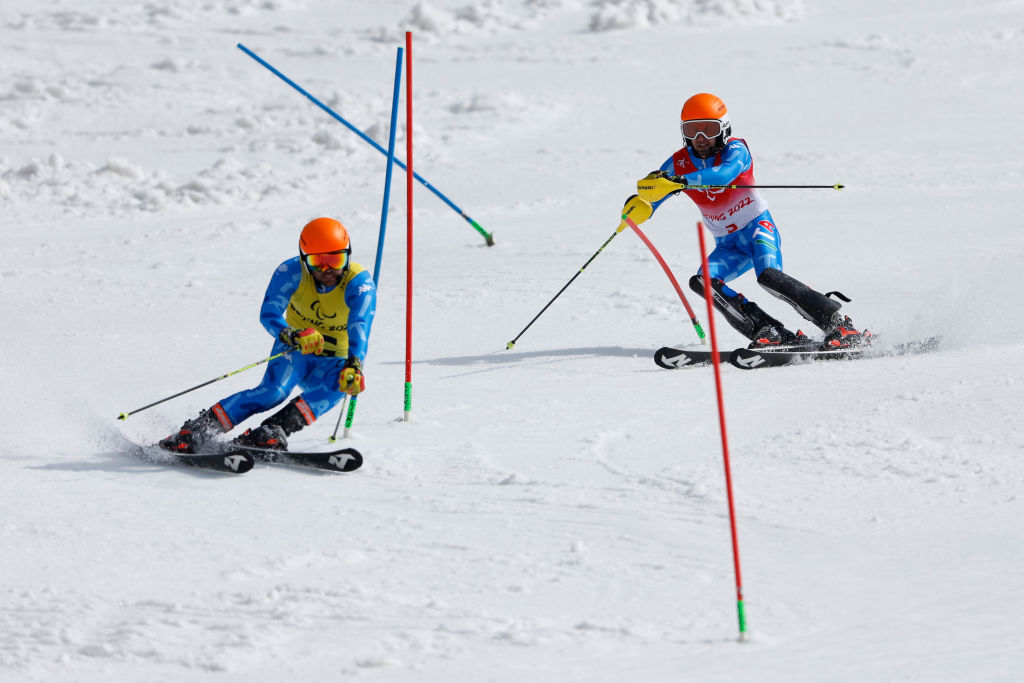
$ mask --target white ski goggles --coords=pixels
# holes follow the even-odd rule
[[[699,135],[703,135],[706,139],[710,140],[722,134],[724,126],[722,121],[715,119],[709,119],[707,120],[696,120],[682,121],[680,125],[682,136],[688,140],[693,140]]]

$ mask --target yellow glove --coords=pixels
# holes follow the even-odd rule
[[[650,218],[653,212],[652,206],[646,201],[636,195],[632,195],[626,202],[622,210],[621,216],[623,217],[617,230],[619,233],[628,226],[625,219],[627,217],[637,225],[641,224]]]
[[[308,328],[301,330],[297,330],[293,328],[287,328],[280,333],[279,338],[281,341],[299,350],[303,354],[312,354],[317,355],[322,352],[324,344],[324,339],[322,334],[317,330],[313,328]]]
[[[656,171],[649,174],[637,183],[638,196],[649,203],[653,203],[661,200],[670,194],[681,191],[687,184],[683,176],[673,176],[661,171]]]
[[[350,357],[347,361],[339,376],[339,389],[351,396],[355,396],[365,389],[365,379],[361,367],[361,363],[357,357]]]

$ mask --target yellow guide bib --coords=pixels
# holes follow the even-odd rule
[[[286,312],[285,318],[288,325],[294,328],[303,329],[310,327],[319,330],[324,337],[324,349],[321,355],[345,358],[348,354],[348,336],[347,332],[349,308],[345,301],[345,290],[350,281],[357,275],[366,269],[361,265],[351,262],[338,285],[329,291],[322,293],[317,291],[316,282],[311,274],[304,268],[300,283],[290,300]]]

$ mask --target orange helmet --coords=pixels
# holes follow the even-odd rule
[[[299,243],[300,249],[304,254],[326,253],[350,249],[350,240],[346,228],[338,221],[331,218],[321,217],[313,220],[306,224],[302,230]]]
[[[331,218],[321,217],[308,222],[301,231],[299,245],[301,258],[304,264],[312,270],[319,270],[324,268],[347,269],[351,250],[350,239],[346,229],[339,221]]]
[[[715,143],[709,155],[716,153],[724,147],[726,142],[731,136],[731,126],[728,116],[728,111],[723,101],[715,95],[708,93],[698,93],[685,101],[681,113],[681,121],[680,126],[683,137],[687,144],[692,150],[692,140],[701,135]]]

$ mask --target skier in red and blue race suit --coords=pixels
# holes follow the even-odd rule
[[[338,220],[318,217],[303,228],[299,243],[299,255],[283,262],[272,275],[260,312],[260,322],[275,340],[270,355],[293,351],[270,361],[260,385],[225,398],[185,423],[178,432],[159,442],[162,448],[180,453],[195,453],[216,434],[225,433],[253,415],[270,410],[284,402],[297,386],[303,392],[256,428],[247,430],[232,441],[238,445],[287,450],[287,436],[310,424],[340,402],[346,393],[355,396],[366,387],[362,371],[376,303],[376,288],[370,273],[361,265],[352,261],[349,234]]]
[[[681,114],[681,130],[686,145],[663,163],[659,169],[638,182],[638,194],[628,199],[623,210],[636,224],[645,220],[669,197],[682,191],[695,202],[701,211],[703,222],[715,238],[715,247],[708,258],[714,304],[736,330],[752,341],[750,347],[803,344],[810,341],[801,331],[793,332],[754,303],[724,284],[753,269],[758,283],[770,293],[793,306],[801,315],[824,332],[823,348],[843,348],[860,344],[870,337],[870,332],[858,333],[849,317],[839,313],[842,303],[812,289],[783,271],[780,233],[764,199],[756,188],[686,188],[691,185],[755,185],[752,156],[745,140],[733,137],[726,107],[716,95],[700,92],[685,101]],[[704,297],[703,269],[702,265],[689,282],[691,289]],[[839,292],[830,292],[844,301],[850,301]]]

